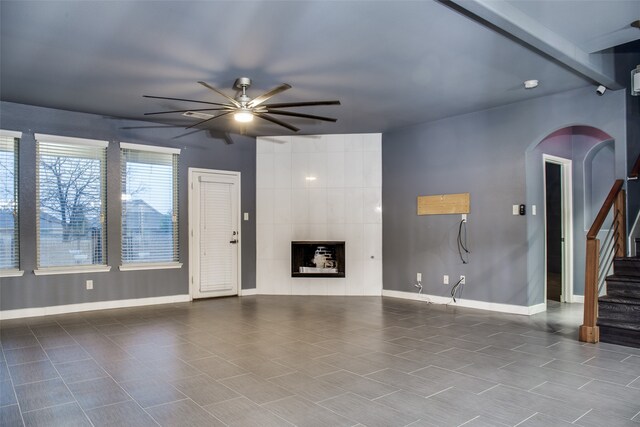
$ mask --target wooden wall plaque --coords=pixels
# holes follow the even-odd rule
[[[460,193],[456,194],[449,194],[426,196],[417,196],[417,215],[423,215],[450,214],[466,214],[470,213],[470,193]]]

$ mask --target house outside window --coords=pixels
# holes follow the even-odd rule
[[[24,273],[20,270],[19,247],[19,213],[18,164],[18,146],[21,136],[20,132],[0,130],[0,277],[20,276]]]
[[[109,271],[106,261],[106,157],[107,141],[92,140],[51,135],[36,134],[37,170],[36,182],[37,212],[37,267],[36,274],[49,274],[94,271]]]
[[[121,270],[151,269],[158,268],[179,268],[178,209],[178,165],[179,149],[133,144],[121,142],[122,231],[121,242],[122,263]]]

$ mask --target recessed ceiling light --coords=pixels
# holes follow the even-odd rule
[[[528,80],[524,81],[524,85],[525,89],[532,89],[537,87],[539,83],[539,81],[534,79],[532,80]]]
[[[304,178],[308,181],[315,181],[317,178],[314,176],[308,176]]]

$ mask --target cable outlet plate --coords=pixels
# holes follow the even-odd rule
[[[420,273],[417,273],[416,280],[419,282],[423,281],[422,280],[422,273],[418,272]]]
[[[443,284],[448,285],[449,283],[449,277],[448,275],[444,275],[443,278]]]
[[[86,289],[88,290],[92,290],[93,288],[93,280],[86,280]]]
[[[463,275],[461,275],[460,278],[460,282],[461,284],[465,284],[466,280],[466,277]]]

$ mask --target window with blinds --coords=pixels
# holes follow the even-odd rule
[[[106,151],[108,142],[56,136],[36,134],[37,168],[36,192],[37,202],[37,264],[39,269],[50,267],[76,267],[98,265],[106,265]]]
[[[18,145],[21,134],[16,132],[4,131],[0,130],[0,271],[15,271],[19,270],[19,244],[18,199]]]
[[[178,149],[121,143],[122,215],[122,263],[124,267],[139,265],[154,266],[165,266],[179,263],[178,216]]]

